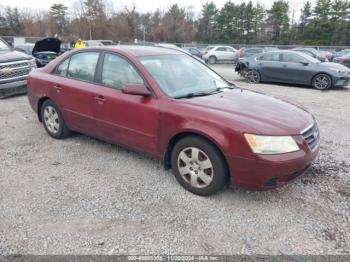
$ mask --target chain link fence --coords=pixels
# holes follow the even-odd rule
[[[270,44],[272,45],[256,44],[218,44],[198,43],[194,42],[192,43],[166,43],[169,44],[173,44],[181,48],[184,47],[195,47],[199,49],[203,49],[209,46],[218,46],[222,45],[229,46],[239,49],[243,47],[248,47],[246,48],[255,47],[276,47],[280,49],[290,49],[298,47],[307,47],[314,48],[321,51],[339,51],[345,49],[349,49],[350,46],[316,46],[294,45],[276,45]],[[8,36],[0,36],[2,38],[13,46],[15,46],[16,42],[34,43],[39,40],[40,40],[46,37],[30,37]],[[138,41],[122,42],[120,41],[115,44],[126,45],[146,45],[151,46],[158,43],[152,42],[148,42]]]

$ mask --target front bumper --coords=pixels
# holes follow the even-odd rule
[[[260,155],[255,159],[251,159],[239,157],[226,156],[231,173],[231,183],[239,187],[254,191],[260,191],[272,189],[280,187],[300,176],[306,173],[306,172],[317,155],[319,150],[319,140],[315,149],[311,151],[306,143],[300,140],[301,144],[300,151],[278,155]]]
[[[0,83],[0,98],[3,98],[15,95],[24,94],[27,92],[27,83],[26,78],[18,80],[4,83]]]
[[[333,84],[334,82],[333,86],[336,87],[342,87],[346,86],[350,84],[350,75],[341,75],[343,76],[333,77]]]

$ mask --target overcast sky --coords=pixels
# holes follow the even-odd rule
[[[175,3],[182,7],[193,6],[196,13],[200,12],[202,4],[206,3],[208,1],[190,0],[107,0],[107,2],[113,5],[115,9],[121,9],[125,6],[130,6],[134,3],[139,11],[142,12],[153,11],[157,9],[166,10],[170,6]],[[0,0],[0,5],[5,6],[9,6],[21,8],[42,9],[49,9],[50,6],[55,3],[62,3],[70,8],[76,0],[9,0]],[[298,13],[303,4],[307,0],[289,0],[291,8],[295,10],[296,13]],[[216,5],[221,8],[228,0],[212,0]],[[259,2],[263,4],[269,8],[273,0],[260,0]],[[248,0],[234,0],[231,2],[237,3],[244,2],[248,2]],[[253,0],[253,3],[255,3],[259,0]],[[315,0],[310,1],[314,2]]]

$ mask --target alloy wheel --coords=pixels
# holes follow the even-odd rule
[[[322,90],[328,88],[329,84],[329,79],[328,77],[324,75],[321,75],[315,78],[314,86],[318,89]]]
[[[249,70],[251,71],[247,71],[245,75],[246,78],[249,83],[258,83],[260,79],[260,77],[258,72],[254,70]]]
[[[193,187],[198,188],[204,188],[210,185],[213,179],[214,173],[213,165],[210,159],[203,151],[198,148],[194,147],[188,147],[183,149],[178,156],[177,163],[179,172],[183,179]]]
[[[53,134],[54,134],[58,133],[60,125],[59,118],[59,116],[57,112],[54,107],[50,106],[46,106],[44,110],[44,122],[48,130]]]

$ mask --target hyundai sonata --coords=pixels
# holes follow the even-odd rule
[[[28,96],[31,105],[49,135],[57,139],[65,138],[75,131],[163,159],[166,168],[171,168],[177,180],[184,188],[198,195],[210,195],[230,184],[253,190],[264,190],[278,187],[305,173],[318,153],[320,137],[315,119],[307,110],[293,103],[258,93],[238,88],[226,81],[204,64],[191,56],[180,51],[156,47],[117,46],[88,48],[67,52],[43,68],[32,71],[28,79]]]

